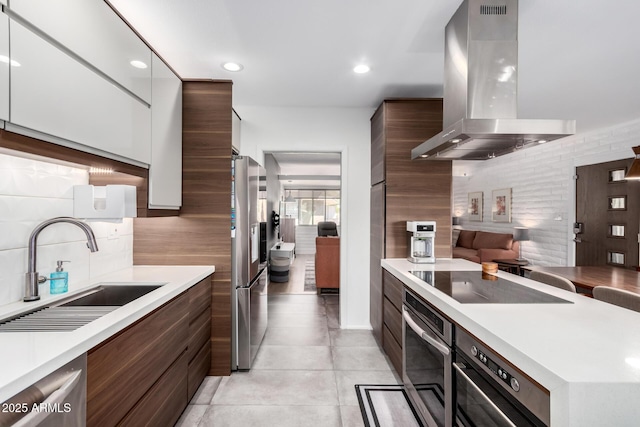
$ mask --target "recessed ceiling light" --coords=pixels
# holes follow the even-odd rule
[[[452,139],[453,144],[454,143],[458,143],[462,141],[461,139],[455,138],[457,139]]]
[[[141,69],[145,69],[148,67],[147,64],[141,61],[137,60],[132,60],[130,63],[133,67]]]
[[[222,64],[222,66],[225,70],[233,72],[237,72],[242,70],[244,68],[241,64],[233,62],[227,62]]]
[[[543,144],[547,142],[547,140],[541,139],[542,140],[538,140],[539,145],[540,144]]]
[[[370,71],[370,67],[369,66],[364,64],[361,64],[354,67],[353,71],[358,74],[362,74],[367,73]]]
[[[430,156],[427,154],[423,154],[419,156],[422,158],[427,158]]]

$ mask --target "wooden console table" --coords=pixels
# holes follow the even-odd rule
[[[594,287],[599,286],[608,286],[629,291],[640,294],[640,273],[634,270],[610,266],[587,266],[565,267],[527,266],[522,268],[529,271],[540,271],[558,275],[564,277],[573,282],[576,287],[584,293],[591,294]]]

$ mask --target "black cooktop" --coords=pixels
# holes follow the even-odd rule
[[[567,303],[571,302],[519,284],[504,278],[476,271],[409,271],[414,275],[430,286],[434,287],[460,303],[465,304],[538,304]]]

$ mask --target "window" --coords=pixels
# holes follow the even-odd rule
[[[607,254],[607,261],[609,264],[620,265],[624,265],[625,263],[625,255],[624,253],[608,251]]]
[[[340,190],[291,190],[287,192],[295,199],[295,202],[289,202],[285,203],[286,209],[286,216],[290,216],[297,217],[299,225],[315,225],[319,222],[324,221],[332,221],[339,225],[340,223]]]
[[[610,170],[609,173],[609,182],[617,182],[624,181],[625,179],[626,173],[626,169],[617,169],[615,170]]]
[[[609,238],[610,237],[625,237],[625,226],[623,225],[611,225],[610,223],[608,233]]]
[[[626,210],[626,196],[611,196],[613,197],[608,197],[608,209],[611,210]]]

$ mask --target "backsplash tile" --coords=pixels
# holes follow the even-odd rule
[[[27,268],[27,250],[29,237],[35,227],[43,221],[57,216],[73,216],[73,185],[88,185],[88,172],[82,169],[8,155],[0,153],[0,267],[4,273],[0,290],[0,305],[20,301],[23,295],[24,278]],[[72,261],[64,266],[69,273],[69,290],[97,276],[131,266],[133,257],[133,219],[126,219],[121,223],[114,223],[94,221],[88,223],[93,230],[100,250],[93,254],[86,248],[86,237],[78,227],[64,223],[52,225],[43,230],[38,239],[37,266],[38,272],[46,278],[55,269],[57,260],[67,260]],[[49,294],[49,282],[39,286],[44,300]]]

